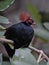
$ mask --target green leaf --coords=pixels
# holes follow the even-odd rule
[[[0,53],[0,65],[2,65],[2,53]]]
[[[44,22],[43,24],[46,29],[49,30],[49,22]]]
[[[5,24],[9,24],[10,23],[6,17],[0,16],[0,23]]]
[[[0,31],[0,37],[5,37],[3,36],[5,32],[6,31]]]
[[[45,40],[49,40],[49,32],[41,28],[42,29],[38,28],[34,28],[35,35],[39,36],[40,37]]]
[[[14,1],[15,0],[1,0],[0,3],[0,11],[3,11],[9,7]]]
[[[0,26],[0,30],[4,30],[5,28],[5,26],[4,28],[1,24]]]
[[[49,65],[49,61],[48,59],[47,65]]]
[[[39,61],[39,65],[47,65],[47,62],[43,60],[40,62]]]
[[[2,65],[11,65],[11,63],[9,62],[2,62]]]
[[[27,9],[31,15],[31,16],[35,21],[40,22],[41,22],[41,16],[38,11],[31,3],[27,3],[26,5]]]
[[[25,62],[22,62],[22,61],[14,61],[14,65],[31,65],[31,64]],[[34,65],[32,64],[32,65]]]
[[[34,56],[31,54],[30,49],[26,48],[22,49],[24,48],[21,49],[21,48],[17,50],[16,49],[15,56],[13,58],[14,61],[11,61],[16,65],[38,65]]]
[[[14,46],[10,44],[8,44],[12,50],[13,48],[14,50]]]

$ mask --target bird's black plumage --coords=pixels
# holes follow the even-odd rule
[[[8,44],[4,44],[5,47],[9,56],[12,57],[15,51],[15,49],[17,49],[23,47],[28,47],[28,46],[30,43],[33,37],[34,33],[34,31],[32,27],[30,26],[32,25],[26,22],[21,22],[17,24],[15,24],[13,25],[6,30],[5,34],[4,34],[6,38],[14,41],[14,49],[12,50],[9,46]]]

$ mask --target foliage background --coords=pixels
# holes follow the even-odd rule
[[[36,26],[34,27],[34,31],[35,31],[35,39],[34,42],[32,43],[32,46],[36,47],[36,48],[41,49],[45,52],[45,54],[47,54],[47,56],[49,56],[49,4],[48,3],[49,3],[49,1],[48,0],[46,1],[46,0],[15,0],[15,1],[11,0],[9,1],[7,0],[7,3],[4,4],[1,4],[1,1],[0,1],[0,37],[4,37],[3,35],[4,35],[4,33],[5,31],[4,30],[6,28],[12,25],[12,24],[19,23],[21,21],[19,20],[19,15],[22,11],[26,11],[29,12],[29,13],[33,20],[36,22]],[[49,64],[49,62],[48,63],[46,63],[43,61],[41,63],[39,63],[40,65],[46,65],[47,64],[48,65]],[[2,0],[2,3],[6,2],[6,0]],[[32,51],[32,54],[35,55],[37,54]],[[17,64],[21,64],[21,62]],[[7,5],[5,6],[5,4]],[[2,8],[4,6],[4,8]],[[26,65],[25,63],[24,65]],[[11,2],[12,2],[12,5]],[[38,54],[37,55],[38,56]],[[19,57],[18,57],[19,58]],[[34,58],[33,58],[34,59]],[[36,61],[35,61],[36,62]],[[22,63],[23,64],[23,63]],[[33,65],[34,65],[34,64]]]

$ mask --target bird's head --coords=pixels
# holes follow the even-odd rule
[[[29,14],[27,12],[23,12],[19,15],[21,16],[19,17],[22,22],[25,22],[30,24],[31,25],[35,25],[35,21],[34,23],[33,19],[31,19]]]

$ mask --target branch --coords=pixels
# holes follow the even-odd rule
[[[4,42],[12,44],[15,42],[13,41],[8,39],[2,38],[0,38],[0,42]]]

